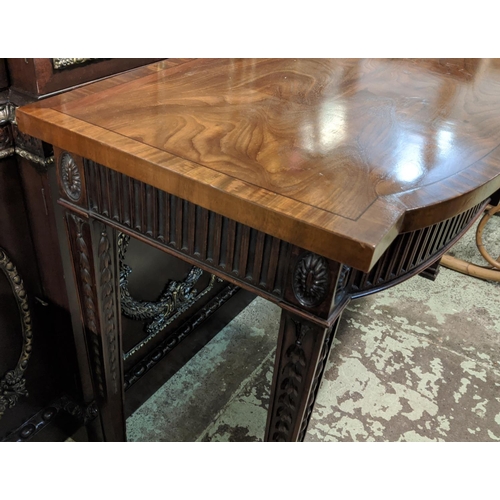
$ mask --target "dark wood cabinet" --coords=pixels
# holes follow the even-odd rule
[[[130,58],[116,59],[61,59],[35,58],[17,59],[13,58],[7,60],[11,89],[17,93],[23,93],[35,98],[41,97],[92,81],[99,79],[140,66],[154,62],[160,59],[134,59]]]

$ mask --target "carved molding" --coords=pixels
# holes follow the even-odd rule
[[[450,218],[432,225],[410,232],[399,234],[368,274],[353,268],[347,276],[345,289],[353,299],[379,291],[394,285],[413,275],[425,270],[429,263],[447,251],[468,229],[481,214],[488,201],[486,201]],[[402,252],[402,249],[407,248],[410,240],[414,243],[411,246],[414,250]]]
[[[311,389],[305,412],[302,420],[301,427],[298,438],[298,442],[304,440],[308,425],[312,412],[326,363],[336,331],[336,327],[339,320],[337,320],[337,324],[333,328],[329,330],[325,337],[321,353],[312,383]]]
[[[218,269],[238,279],[278,297],[282,297],[286,276],[287,260],[290,244],[198,206],[161,190],[152,187],[84,158],[85,176],[85,187],[91,212],[95,213],[108,220],[110,225],[122,227],[129,233],[133,232],[168,249],[171,253],[191,256],[213,268]],[[231,241],[231,234],[241,234],[240,244],[220,245],[221,241]]]
[[[107,227],[103,223],[98,249],[99,261],[101,300],[103,327],[105,337],[107,341],[109,352],[109,363],[114,393],[118,394],[118,381],[119,377],[118,373],[119,367],[117,341],[118,334],[117,319],[115,316],[114,291],[114,280],[109,238],[107,234]]]
[[[25,386],[26,382],[23,376],[27,368],[32,348],[32,340],[33,336],[31,320],[31,315],[26,292],[21,278],[16,268],[3,249],[0,247],[0,268],[4,273],[10,284],[17,303],[21,319],[23,340],[22,350],[17,365],[13,370],[9,370],[0,381],[0,418],[2,417],[7,408],[12,408],[16,404],[21,396],[29,396]]]
[[[103,369],[102,360],[103,356],[101,343],[97,325],[97,309],[93,283],[89,249],[84,236],[83,231],[84,225],[89,225],[78,216],[71,214],[71,218],[74,222],[76,226],[76,231],[75,240],[80,272],[80,284],[82,297],[80,301],[84,310],[83,312],[87,329],[90,333],[87,335],[89,352],[94,368],[94,376],[97,391],[101,397],[105,398],[105,383],[103,375]]]
[[[307,307],[313,307],[319,305],[325,298],[328,292],[329,278],[329,268],[326,259],[314,253],[308,252],[300,258],[296,265],[293,276],[293,282],[292,286],[294,294],[299,303]]]
[[[49,166],[54,163],[54,157],[43,158],[17,147],[11,147],[0,150],[0,159],[8,157],[16,154],[21,157],[31,161],[41,166],[45,169]]]
[[[79,168],[75,161],[69,153],[66,152],[61,155],[60,164],[60,174],[62,185],[67,196],[73,201],[77,201],[80,199],[82,191],[82,176]]]
[[[216,281],[223,281],[212,274],[208,285],[200,293],[194,287],[204,272],[200,268],[193,266],[185,279],[181,282],[169,281],[157,301],[145,301],[134,299],[131,295],[128,288],[128,277],[133,270],[124,261],[129,242],[130,236],[120,232],[117,239],[118,245],[118,252],[120,267],[120,285],[121,311],[126,317],[140,321],[153,320],[145,326],[145,331],[149,335],[135,346],[123,356],[124,360],[128,359],[192,306],[212,289]]]
[[[87,62],[97,60],[97,58],[53,58],[52,61],[53,68],[56,70],[63,69],[83,64]]]
[[[105,340],[107,348],[110,374],[112,382],[112,389],[115,394],[119,391],[118,382],[119,378],[118,327],[115,312],[114,289],[114,277],[111,246],[107,231],[107,226],[99,223],[100,233],[97,254],[98,265],[95,270],[99,277],[99,286],[98,291],[94,280],[91,262],[90,242],[86,242],[85,228],[90,231],[89,224],[74,213],[68,216],[74,221],[76,228],[75,238],[80,274],[79,278],[81,293],[80,301],[82,306],[87,332],[87,341],[89,353],[93,367],[96,389],[102,398],[106,398],[106,389],[104,373],[104,351],[102,342]],[[101,321],[99,321],[97,312],[98,302],[101,313]]]
[[[0,159],[2,159],[11,156],[15,153],[15,148],[8,148],[6,149],[0,150]]]
[[[27,159],[42,166],[46,168],[54,162],[54,155],[47,158],[43,158],[39,156],[35,155],[16,146],[15,149],[15,153],[23,158]]]
[[[0,159],[16,154],[21,157],[29,160],[41,166],[45,169],[55,161],[53,155],[48,157],[43,156],[43,150],[42,141],[33,137],[20,133],[16,126],[11,126],[9,122],[8,109],[6,111],[4,106],[3,113],[0,105],[0,125],[7,124],[0,128]],[[10,109],[16,109],[12,105]]]

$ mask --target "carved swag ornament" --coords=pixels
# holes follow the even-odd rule
[[[0,381],[0,418],[2,417],[7,408],[12,408],[16,404],[21,396],[29,396],[25,386],[26,382],[23,376],[27,367],[32,348],[32,332],[31,315],[26,292],[24,288],[23,282],[16,268],[3,249],[0,247],[0,268],[4,273],[10,284],[17,303],[21,319],[22,326],[23,342],[22,351],[16,367],[6,373]]]
[[[194,287],[204,272],[200,268],[193,266],[185,279],[180,282],[170,281],[156,301],[144,301],[133,298],[128,290],[128,277],[133,270],[124,261],[129,242],[131,237],[123,233],[118,234],[118,251],[120,270],[120,296],[122,313],[129,318],[140,321],[150,320],[144,331],[149,335],[123,356],[127,359],[141,348],[202,297],[212,289],[216,281],[223,281],[211,274],[210,281],[206,288],[200,292]]]

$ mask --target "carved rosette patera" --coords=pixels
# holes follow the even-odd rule
[[[329,284],[329,267],[325,258],[310,252],[306,252],[298,261],[294,269],[292,286],[295,297],[301,305],[308,307],[313,307],[319,305],[325,298],[328,292]]]
[[[60,156],[60,177],[63,188],[67,196],[73,201],[79,201],[82,193],[82,176],[79,167],[73,158],[69,153],[65,152]]]
[[[33,336],[30,309],[26,292],[21,278],[16,268],[4,250],[0,247],[0,268],[7,278],[10,284],[17,303],[21,319],[23,340],[22,350],[17,364],[14,369],[7,372],[0,381],[0,419],[7,409],[13,407],[18,401],[20,396],[28,396],[24,374],[27,368],[32,348],[32,340]]]

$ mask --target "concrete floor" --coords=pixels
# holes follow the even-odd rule
[[[470,277],[442,268],[436,283],[417,277],[386,291],[351,303],[345,312],[329,359],[305,441],[500,441],[500,311],[498,307],[499,284]],[[261,441],[264,431],[280,312],[278,307],[258,298],[127,420],[128,441]],[[483,265],[470,232],[452,250],[452,254]],[[500,252],[495,242],[500,240],[500,218],[496,217],[487,225],[485,244],[491,253]]]

